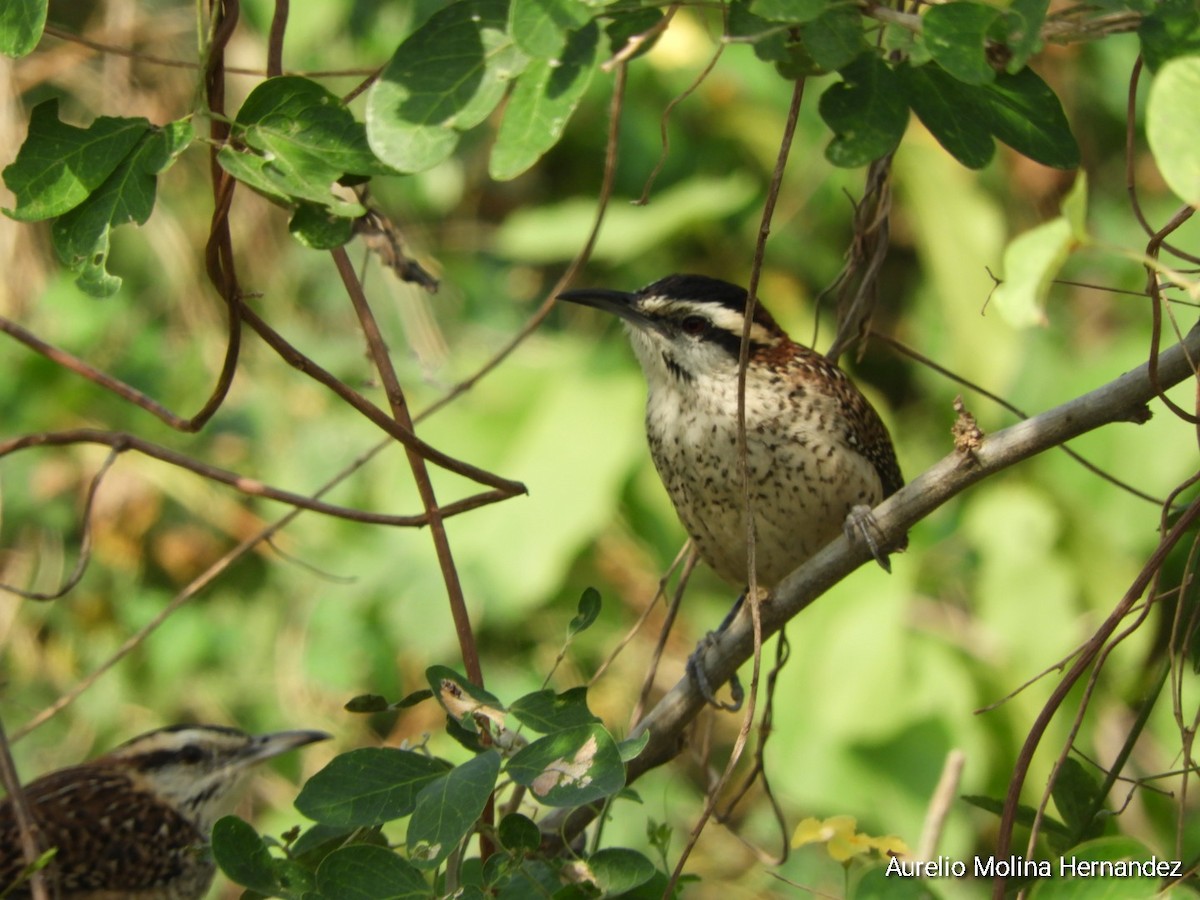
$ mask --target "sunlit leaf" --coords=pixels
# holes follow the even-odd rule
[[[14,161],[2,171],[4,182],[17,198],[16,208],[5,211],[13,218],[24,221],[42,220],[63,214],[86,200],[123,163],[132,149],[152,131],[152,125],[144,118],[98,117],[85,129],[59,121],[57,98],[38,104],[31,112],[28,134]]]
[[[48,8],[48,0],[10,0],[0,4],[0,53],[13,58],[19,58],[29,53],[37,46],[45,26]]]
[[[533,57],[548,60],[557,58],[568,42],[569,35],[591,21],[593,13],[589,6],[581,0],[511,0],[509,8],[509,19],[508,30],[521,50]]]
[[[523,70],[529,59],[509,35],[507,4],[501,0],[459,0],[436,13],[401,44],[369,93],[366,116],[370,146],[381,159],[402,172],[425,171],[448,157],[457,145],[460,133],[482,122],[499,104],[508,83]]]
[[[1200,206],[1200,119],[1192,112],[1200,108],[1200,62],[1200,56],[1187,56],[1171,60],[1157,73],[1151,85],[1146,116],[1146,134],[1154,159],[1171,190],[1186,202],[1194,206]]]
[[[585,28],[572,33],[560,60],[535,59],[520,76],[509,98],[489,161],[489,172],[496,180],[508,180],[529,169],[543,154],[557,143],[589,83],[598,63],[599,29],[594,22]]]
[[[1050,286],[1074,244],[1070,222],[1060,216],[1021,234],[1006,247],[1003,260],[1003,281],[993,293],[991,302],[1007,321],[1017,327],[1045,324],[1046,320],[1044,309],[1045,299]]]

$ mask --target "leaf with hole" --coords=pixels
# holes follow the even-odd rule
[[[549,806],[578,806],[614,794],[624,786],[625,774],[619,751],[611,736],[601,724],[590,724],[559,731],[533,742],[512,757],[506,768],[506,773],[518,783],[528,787],[536,799]]]

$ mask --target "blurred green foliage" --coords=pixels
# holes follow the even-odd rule
[[[780,678],[767,772],[790,825],[804,816],[854,815],[870,833],[894,833],[915,844],[947,753],[966,753],[961,794],[1003,797],[1017,752],[1054,681],[1054,666],[1088,638],[1157,544],[1160,510],[1052,451],[989,480],[919,524],[891,574],[863,568],[788,627],[792,658]],[[606,601],[593,627],[575,638],[550,685],[560,691],[585,683],[645,609],[684,536],[647,458],[641,422],[642,380],[618,330],[584,311],[558,311],[498,369],[418,427],[425,441],[528,486],[529,494],[449,520],[449,532],[492,692],[513,699],[543,688],[585,587],[595,586]],[[358,716],[341,709],[356,694],[399,697],[424,686],[427,666],[460,666],[440,570],[425,531],[366,526],[304,513],[270,544],[238,560],[64,710],[13,746],[24,776],[74,762],[148,728],[182,719],[233,721],[251,730],[309,726],[335,732],[342,749],[423,739],[444,724],[434,703]],[[1124,101],[1139,39],[1121,34],[1038,54],[1032,64],[1061,100],[1090,180],[1087,227],[1098,243],[1071,256],[1036,328],[1016,328],[988,304],[1008,240],[1056,214],[1072,178],[1001,147],[978,171],[962,167],[917,121],[908,121],[894,159],[892,241],[873,327],[1031,413],[1073,398],[1145,360],[1149,323],[1137,257],[1145,241],[1123,188]],[[478,128],[455,130],[453,152],[417,174],[376,180],[370,196],[402,226],[408,249],[443,280],[436,297],[399,282],[371,256],[351,245],[413,409],[419,413],[492,356],[525,321],[587,236],[600,183],[613,75],[601,69],[571,88],[578,108],[559,141],[525,174],[520,152],[498,162],[491,149],[507,127],[485,109]],[[631,289],[669,272],[697,270],[745,282],[791,90],[755,44],[729,42],[703,82],[663,118],[719,48],[720,10],[686,7],[628,72],[610,214],[582,282]],[[285,507],[246,498],[175,468],[126,454],[101,484],[92,518],[94,548],[86,576],[66,598],[42,604],[0,596],[4,725],[11,734],[105,662],[195,576]],[[107,265],[123,282],[107,300],[88,297],[52,259],[49,232],[0,219],[6,281],[0,313],[186,415],[203,403],[221,365],[225,310],[203,275],[211,201],[206,154],[195,145],[158,179],[157,205],[144,228],[113,230]],[[84,426],[127,430],[227,469],[298,492],[312,492],[380,438],[372,426],[248,336],[231,398],[201,434],[184,436],[12,341],[0,341],[1,437]],[[817,300],[841,268],[863,175],[826,162],[830,132],[810,81],[768,246],[759,294],[794,338],[824,346],[832,335],[832,313]],[[328,259],[289,238],[287,212],[242,189],[231,212],[239,272],[254,309],[340,378],[384,403],[343,290]],[[12,65],[13,96],[26,111],[0,122],[4,163],[14,160],[34,104],[58,97],[63,121],[86,123],[99,114],[175,122],[194,111],[196,74],[47,37],[33,55]],[[0,465],[0,579],[27,589],[53,591],[78,559],[84,494],[106,451],[85,445],[10,454]],[[850,367],[884,414],[910,477],[951,451],[952,400],[960,392],[986,432],[1012,423],[1012,414],[875,341]],[[284,66],[294,72],[380,66],[442,3],[293,3]],[[1108,427],[1072,445],[1096,465],[1160,499],[1196,471],[1195,434],[1157,404],[1149,423]],[[836,894],[845,888],[843,867],[812,847],[771,869],[723,828],[709,827],[688,867],[702,878],[688,896],[791,896],[772,875]],[[1106,661],[1074,745],[1090,760],[1112,762],[1167,630],[1158,610]],[[187,61],[196,55],[188,5],[111,0],[94,8],[51,2],[50,24],[75,35],[104,28],[108,41]],[[646,829],[670,825],[674,855],[700,809],[709,769],[693,754],[637,783],[640,802],[617,805],[604,839],[653,855]],[[1183,798],[1118,787],[1111,804],[1127,803],[1111,828],[1168,857],[1200,854],[1194,788]],[[589,692],[590,709],[621,739],[662,620],[658,611]],[[418,512],[421,506],[400,449],[384,450],[327,499],[372,510]],[[694,642],[722,619],[733,593],[704,570],[696,573],[653,693],[673,685]],[[1146,778],[1179,766],[1180,731],[1165,697],[1155,708],[1127,774]],[[961,859],[989,852],[996,819],[978,808],[954,803],[938,852]],[[1131,162],[1147,221],[1163,224],[1178,206],[1139,139]],[[785,842],[760,791],[749,795],[729,826],[769,850]],[[259,780],[264,834],[295,824],[294,787],[279,774]],[[235,47],[238,60],[260,67],[273,4],[249,0]],[[1080,692],[1054,721],[1026,781],[1025,803],[1036,806]],[[330,761],[323,745],[278,764],[292,781]],[[705,719],[718,764],[737,730],[734,717]],[[1181,669],[1177,688],[1185,722],[1198,702],[1195,673]],[[237,110],[261,79],[231,75],[229,110]],[[943,897],[983,896],[984,883],[938,881]],[[439,499],[471,490],[459,476],[434,473]],[[334,95],[347,92],[359,75],[320,78]],[[461,763],[468,756],[439,733],[434,750]],[[1197,226],[1189,222],[1170,240],[1195,249]],[[362,122],[371,102],[358,97],[349,107]],[[994,705],[1047,669],[1049,677]],[[1191,386],[1170,392],[1186,408]]]

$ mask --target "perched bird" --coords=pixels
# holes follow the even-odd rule
[[[57,850],[44,872],[50,896],[70,900],[198,900],[208,891],[216,868],[207,847],[212,827],[244,774],[256,763],[331,735],[318,731],[289,731],[253,736],[236,729],[212,725],[178,725],[144,734],[93,760],[44,775],[24,787],[23,792],[40,851]],[[11,799],[0,804],[0,893],[9,898],[30,898],[27,884],[16,886],[27,866]]]
[[[746,289],[708,276],[675,274],[632,293],[600,289],[570,290],[558,298],[606,311],[621,317],[648,385],[645,425],[653,461],[681,520],[702,559],[724,580],[745,586],[748,574],[745,504],[738,460],[738,364],[748,297]],[[865,512],[904,485],[889,434],[876,411],[843,372],[826,357],[791,340],[760,303],[753,311],[745,389],[745,421],[748,469],[755,526],[756,581],[769,590],[841,532],[852,513]],[[882,563],[887,561],[881,550],[871,546]]]

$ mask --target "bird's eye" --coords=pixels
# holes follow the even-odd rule
[[[709,329],[710,325],[709,321],[705,317],[698,315],[689,315],[681,320],[681,328],[684,333],[690,336],[697,337],[703,334]]]
[[[202,761],[205,755],[203,749],[196,745],[192,744],[188,744],[181,748],[178,755],[179,760],[184,764],[193,765]]]

